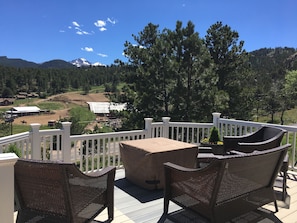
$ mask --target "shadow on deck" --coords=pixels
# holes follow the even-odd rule
[[[144,203],[152,201],[163,198],[163,190],[148,190],[137,186],[129,181],[125,178],[123,178],[115,181],[115,186],[122,190],[126,193],[130,195],[132,197],[138,200],[139,202]]]

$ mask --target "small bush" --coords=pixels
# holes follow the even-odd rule
[[[209,142],[212,143],[217,144],[217,142],[221,141],[220,138],[219,132],[217,128],[215,127],[214,126],[211,130],[211,133],[209,138]]]
[[[13,144],[9,145],[9,146],[5,151],[4,149],[4,153],[14,153],[19,157],[23,156],[22,155],[21,150],[14,144]]]

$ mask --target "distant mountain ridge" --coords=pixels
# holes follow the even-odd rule
[[[297,70],[297,49],[290,47],[277,47],[275,48],[262,48],[249,52],[250,56],[250,61],[253,70],[261,71],[266,72],[270,72],[276,70],[276,66],[283,66],[287,69],[292,70]],[[8,58],[5,56],[0,56],[0,66],[6,66],[20,68],[58,68],[56,69],[65,68],[71,68],[76,67],[80,68],[83,67],[88,67],[107,66],[99,62],[93,63],[84,58],[78,58],[68,62],[63,60],[57,59],[48,61],[40,64],[32,62],[17,58]]]
[[[38,67],[38,64],[33,62],[27,61],[22,59],[14,58],[8,58],[5,56],[0,56],[0,65],[4,66],[15,67],[31,67],[35,68]]]
[[[73,60],[69,62],[62,60],[58,59],[47,61],[43,63],[39,64],[34,62],[27,61],[19,58],[8,58],[5,56],[0,56],[0,65],[5,66],[23,68],[58,68],[56,69],[63,68],[83,67],[96,66],[105,66],[104,64],[97,62],[92,64],[92,63],[88,61],[84,58],[80,58]]]

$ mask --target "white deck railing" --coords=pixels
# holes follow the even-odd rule
[[[47,159],[68,162],[76,162],[82,171],[95,171],[107,166],[112,166],[121,167],[121,159],[119,149],[119,141],[132,140],[144,138],[163,137],[195,144],[199,145],[200,141],[204,138],[209,136],[210,130],[213,126],[218,126],[221,136],[228,135],[242,135],[253,132],[265,125],[275,126],[283,128],[288,132],[284,138],[285,142],[292,143],[290,162],[292,168],[296,161],[295,156],[297,132],[297,126],[278,125],[263,123],[230,119],[220,118],[220,113],[213,113],[213,123],[207,123],[171,122],[169,117],[163,117],[161,122],[155,122],[150,118],[145,118],[145,128],[142,130],[137,130],[107,133],[76,135],[70,135],[71,122],[62,122],[62,129],[40,130],[40,124],[31,124],[31,131],[0,138],[0,154],[8,149],[9,145],[15,144],[21,151],[22,157],[26,159],[35,159],[42,160]]]
[[[291,170],[295,170],[294,164],[296,163],[295,155],[296,151],[296,147],[297,127],[293,126],[277,125],[255,122],[237,120],[220,118],[220,113],[213,113],[213,123],[207,123],[171,122],[169,117],[163,117],[161,122],[155,122],[150,118],[145,118],[145,128],[142,130],[137,130],[96,134],[74,135],[70,135],[71,122],[62,122],[62,129],[40,130],[40,124],[31,124],[31,131],[0,138],[0,166],[0,173],[3,173],[6,163],[13,167],[13,162],[9,162],[3,158],[5,154],[1,154],[8,149],[10,145],[14,145],[21,150],[22,158],[43,160],[46,159],[77,163],[81,170],[89,172],[96,171],[107,166],[115,166],[118,168],[122,168],[119,147],[119,141],[147,138],[163,137],[195,144],[199,145],[200,141],[204,138],[209,136],[211,127],[215,126],[219,128],[221,136],[228,135],[243,135],[255,131],[264,125],[276,126],[283,128],[288,132],[284,138],[284,143],[288,142],[292,144],[290,155],[290,166]],[[0,202],[0,210],[5,204],[4,200],[11,199],[10,190],[6,192],[2,185],[6,180],[6,175],[0,174],[0,185],[2,196],[10,196],[5,198],[1,197]],[[13,212],[13,210],[9,213],[5,212],[8,220]],[[10,188],[13,188],[13,182],[10,182]]]

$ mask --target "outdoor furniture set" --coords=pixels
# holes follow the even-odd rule
[[[120,151],[125,171],[126,179],[146,189],[164,189],[164,212],[160,220],[162,222],[169,216],[168,207],[170,200],[184,208],[193,210],[213,222],[223,222],[231,218],[258,208],[273,201],[277,212],[277,205],[273,186],[279,171],[283,165],[289,144],[280,147],[280,143],[285,131],[280,129],[272,129],[264,127],[255,133],[262,136],[254,139],[249,138],[252,134],[247,137],[224,137],[225,152],[221,155],[213,155],[210,148],[207,153],[198,153],[198,146],[191,144],[163,138],[145,139],[140,140],[124,141],[120,143]],[[19,206],[17,222],[37,221],[46,222],[91,222],[103,209],[108,208],[108,222],[112,222],[114,215],[114,189],[115,167],[108,167],[91,176],[82,173],[75,164],[56,162],[50,162],[19,159],[15,166],[15,188]],[[197,169],[197,157],[199,163],[207,163],[206,167]]]

